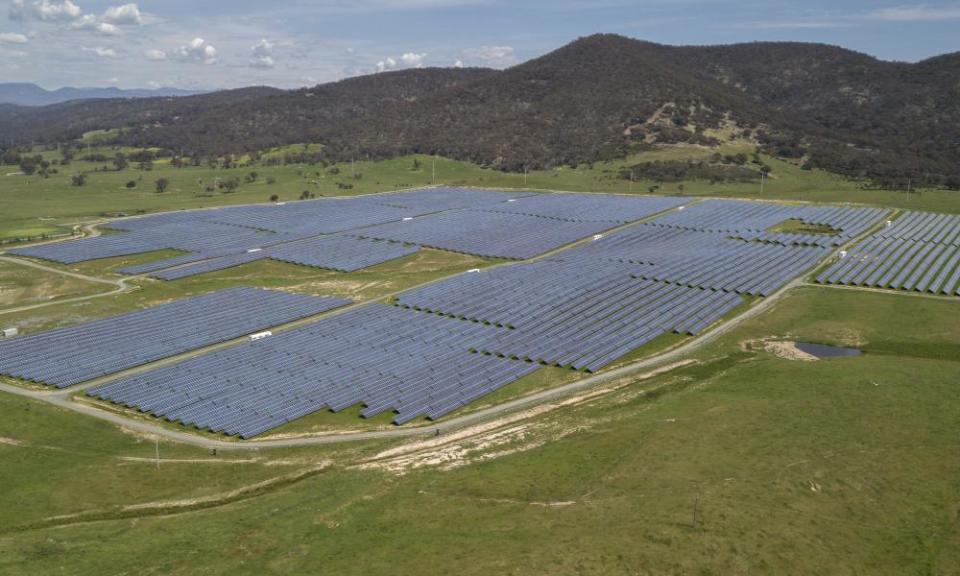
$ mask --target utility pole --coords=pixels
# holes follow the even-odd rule
[[[762,170],[761,171],[761,178],[760,195],[762,196],[764,192],[764,185],[766,172]]]
[[[693,515],[692,528],[696,529],[697,525],[698,513],[698,508],[700,496],[699,492],[698,492],[695,499],[693,509]]]
[[[527,185],[527,167],[528,166],[524,165],[524,187],[528,186]]]

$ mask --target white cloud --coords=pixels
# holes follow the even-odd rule
[[[23,44],[28,42],[28,38],[24,35],[19,33],[0,33],[0,43],[19,44]]]
[[[107,78],[105,82],[108,84],[117,84],[119,83],[119,79],[116,77]]]
[[[401,57],[401,61],[407,66],[421,68],[424,66],[424,60],[427,54],[425,53],[420,53],[406,52]]]
[[[867,18],[878,20],[900,22],[933,22],[960,19],[960,6],[946,7],[929,7],[925,5],[905,5],[901,6],[878,9],[868,13]]]
[[[162,85],[159,81],[151,80],[147,82],[147,86],[152,89],[157,89],[163,86]]]
[[[250,66],[254,68],[265,69],[269,69],[275,67],[275,62],[272,55],[273,53],[274,44],[265,39],[261,39],[258,43],[251,47],[250,52]]]
[[[155,49],[148,49],[145,54],[148,60],[157,61],[161,61],[167,59],[167,54],[163,50]]]
[[[395,69],[410,68],[423,68],[427,53],[406,52],[397,58],[389,57],[376,63],[376,72],[382,72]]]
[[[176,49],[173,54],[180,60],[187,62],[201,62],[205,64],[215,64],[218,60],[216,48],[201,38],[197,37],[187,44]]]
[[[143,24],[143,19],[137,4],[134,3],[124,4],[125,5],[111,7],[106,10],[103,16],[103,20],[108,23],[119,25],[126,25],[137,26]]]
[[[389,57],[384,60],[376,62],[376,66],[377,72],[383,72],[395,68],[397,64],[396,60],[390,57]]]
[[[113,48],[101,47],[92,47],[94,48],[83,47],[82,50],[96,54],[98,56],[108,58],[115,58],[118,56],[116,52]]]
[[[70,0],[57,1],[45,0],[34,0],[28,3],[24,0],[12,0],[9,10],[9,19],[19,21],[34,19],[46,22],[67,22],[75,20],[82,16],[82,11],[80,7]]]
[[[455,61],[453,65],[454,68],[463,68],[464,66],[463,61],[459,59]]]
[[[99,22],[94,15],[86,14],[67,25],[69,29],[76,30],[84,30],[97,32],[103,35],[114,35],[119,34],[119,29],[114,25],[107,22]]]

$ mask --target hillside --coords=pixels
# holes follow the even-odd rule
[[[0,130],[15,145],[71,140],[94,128],[127,128],[118,137],[117,144],[158,146],[193,155],[249,151],[289,143],[322,142],[330,159],[393,157],[404,153],[434,153],[511,170],[581,163],[622,156],[657,143],[715,144],[705,129],[722,128],[757,142],[768,152],[812,166],[898,188],[908,183],[960,189],[960,54],[945,55],[914,64],[887,62],[835,46],[795,43],[753,43],[724,46],[684,47],[665,46],[614,35],[595,35],[578,40],[551,53],[503,71],[476,69],[424,69],[376,74],[295,91],[251,88],[173,99],[88,101],[36,109],[0,108]]]
[[[198,94],[198,91],[185,90],[173,88],[141,89],[130,90],[111,87],[105,88],[87,88],[65,87],[54,90],[48,90],[31,83],[0,83],[0,103],[24,106],[44,106],[62,103],[74,100],[91,99],[136,98],[184,96]]]
[[[315,141],[321,129],[334,123],[370,113],[394,103],[420,98],[433,92],[493,73],[483,69],[436,69],[432,70],[408,70],[348,79],[311,88],[289,91],[265,87],[253,87],[212,93],[183,98],[154,98],[142,100],[89,100],[42,108],[15,108],[4,113],[0,108],[0,133],[15,134],[17,142],[55,142],[79,138],[86,132],[97,129],[126,128],[119,141],[132,145],[159,146],[189,153],[215,153],[255,150],[287,143]]]

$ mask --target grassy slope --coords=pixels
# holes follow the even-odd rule
[[[81,296],[108,291],[112,288],[108,285],[86,281],[76,278],[64,276],[6,262],[0,262],[0,309],[16,306],[50,301],[60,298]]]
[[[0,239],[55,232],[78,222],[99,218],[104,212],[147,212],[267,201],[275,193],[283,200],[296,199],[305,189],[319,196],[359,194],[433,184],[432,157],[420,156],[421,168],[412,171],[413,157],[339,165],[340,175],[331,175],[318,166],[292,166],[236,168],[227,170],[202,167],[177,169],[158,161],[152,171],[135,170],[94,172],[101,164],[76,161],[49,178],[14,176],[0,176],[0,200],[6,208],[0,216]],[[857,184],[821,171],[805,171],[792,164],[766,157],[762,158],[774,170],[761,195],[757,184],[711,184],[705,181],[683,182],[683,194],[809,201],[855,202],[960,213],[956,192],[933,191],[910,195],[894,191],[864,190]],[[716,150],[688,145],[643,153],[623,161],[535,172],[528,175],[504,173],[446,159],[436,159],[436,184],[630,193],[647,193],[653,182],[631,182],[615,177],[621,167],[641,161],[706,158]],[[203,189],[217,178],[244,178],[252,169],[260,175],[255,183],[243,183],[235,193],[206,196]],[[161,195],[154,192],[154,181],[162,176],[171,180],[169,190]],[[88,183],[82,187],[70,186],[71,175],[80,172],[88,173]],[[725,153],[749,151],[744,145],[728,144],[718,150]],[[658,193],[679,194],[681,184],[666,184]],[[353,184],[353,190],[339,190],[337,183]],[[124,186],[131,179],[139,183],[132,191]],[[354,173],[363,175],[359,180],[351,178]],[[267,184],[267,178],[274,178],[275,184]]]
[[[325,270],[268,260],[255,262],[215,272],[168,282],[145,278],[131,282],[139,285],[140,289],[132,292],[109,296],[92,301],[51,305],[40,309],[4,315],[4,323],[18,326],[26,333],[74,324],[186,297],[235,286],[252,286],[290,290],[304,293],[347,297],[359,301],[379,298],[389,293],[473,268],[483,267],[493,264],[496,260],[422,248],[418,253],[355,272],[347,273]],[[153,259],[120,257],[89,262],[66,268],[90,274],[109,275],[109,271],[136,261]]]
[[[341,464],[334,470],[280,490],[220,508],[172,516],[117,520],[0,535],[0,571],[9,574],[117,574],[149,570],[166,574],[300,573],[322,571],[348,574],[411,573],[664,574],[950,574],[960,560],[955,498],[960,486],[960,441],[954,431],[960,410],[958,355],[937,359],[916,349],[948,349],[960,343],[953,302],[805,287],[700,354],[705,363],[647,381],[640,388],[659,387],[657,393],[639,394],[636,386],[538,420],[511,448],[528,449],[447,472],[429,469],[400,476],[347,469],[353,455],[319,448],[278,454],[288,462],[308,454],[334,458]],[[59,513],[119,502],[139,502],[236,485],[204,464],[154,469],[150,465],[134,466],[117,480],[117,455],[150,455],[150,445],[85,419],[60,418],[48,408],[6,398],[0,405],[0,436],[38,444],[96,447],[100,455],[0,445],[0,454],[18,466],[3,468],[0,508],[10,521]],[[811,338],[822,342],[861,343],[868,353],[862,357],[807,363],[741,350],[741,341],[768,336]],[[38,412],[25,422],[12,417],[27,409]],[[698,524],[692,528],[693,505],[699,494]],[[260,478],[255,467],[245,479]]]

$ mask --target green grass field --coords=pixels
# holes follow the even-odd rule
[[[716,149],[693,146],[677,146],[643,153],[624,160],[521,174],[506,173],[448,159],[426,156],[404,157],[391,160],[337,165],[338,174],[331,174],[320,166],[295,165],[271,167],[258,165],[227,169],[203,167],[174,168],[167,162],[156,162],[150,172],[131,168],[121,171],[103,170],[104,164],[75,161],[48,178],[13,174],[0,176],[0,200],[6,208],[0,216],[0,240],[67,231],[77,223],[95,220],[112,213],[140,213],[247,203],[264,203],[274,194],[282,201],[298,199],[304,190],[318,197],[361,194],[435,184],[467,186],[626,193],[646,193],[658,183],[646,181],[632,182],[616,177],[620,168],[642,161],[707,158],[715,152],[732,153],[750,150],[740,144],[729,144]],[[780,200],[859,203],[948,212],[960,212],[955,193],[927,189],[917,193],[863,189],[862,185],[822,171],[806,171],[793,164],[765,156],[761,159],[773,169],[761,195],[759,184],[711,184],[705,180],[660,185],[656,193]],[[206,192],[206,187],[217,181],[237,177],[242,183],[233,193]],[[81,187],[71,186],[71,177],[79,172],[87,175],[87,183]],[[171,182],[166,192],[156,193],[154,182],[163,177]],[[243,182],[252,170],[258,173],[256,182]],[[339,189],[337,184],[352,185],[350,190]],[[421,163],[414,171],[414,157]],[[134,188],[125,187],[132,180]]]
[[[0,260],[0,310],[17,306],[53,301],[64,298],[69,298],[105,292],[111,289],[109,285],[85,281],[80,279],[40,270]]]
[[[960,420],[960,329],[955,300],[807,286],[794,289],[771,308],[692,354],[693,363],[656,375],[623,379],[592,395],[512,421],[502,420],[457,441],[444,435],[406,455],[410,441],[380,441],[294,448],[211,451],[133,432],[47,404],[0,392],[0,574],[6,574],[485,574],[808,574],[949,575],[959,566]],[[0,176],[0,240],[53,233],[112,212],[132,213],[266,201],[271,193],[292,201],[305,189],[317,195],[360,194],[433,183],[433,157],[418,156],[382,162],[341,165],[336,176],[312,166],[177,169],[159,162],[150,172],[89,172],[87,186],[71,187],[70,174],[97,166],[76,161],[51,178]],[[68,304],[55,301],[111,288],[0,261],[0,309],[51,300],[50,306],[0,316],[2,326],[15,325],[26,333],[73,324],[227,287],[247,285],[371,300],[473,268],[504,262],[423,248],[417,254],[348,274],[267,260],[172,282],[134,278],[135,291]],[[683,182],[682,194],[794,201],[849,202],[959,213],[955,193],[925,190],[919,194],[864,189],[858,183],[765,157],[773,172],[763,186]],[[654,183],[617,179],[619,168],[642,161],[706,158],[715,150],[679,145],[616,162],[511,175],[437,158],[436,184],[647,194]],[[363,421],[356,406],[337,414],[318,412],[273,432],[277,436],[389,427],[390,414]],[[458,411],[463,414],[583,377],[572,370],[546,367]],[[49,267],[105,278],[119,278],[116,268],[177,254],[161,252]],[[818,361],[790,359],[793,340],[860,347],[862,356]],[[259,177],[230,194],[203,195],[213,178],[244,177],[252,169]],[[689,339],[669,333],[621,359],[616,366],[681,344]],[[168,192],[155,194],[152,182],[162,176],[172,181]],[[656,193],[680,194],[680,183],[662,185]],[[91,134],[92,151],[110,152]],[[750,151],[730,143],[723,152]]]
[[[4,323],[19,326],[24,334],[79,323],[234,286],[253,286],[287,290],[309,294],[342,296],[357,301],[382,298],[391,293],[474,268],[480,268],[496,264],[496,260],[423,248],[418,253],[351,273],[331,271],[268,260],[259,261],[228,269],[169,282],[144,278],[129,281],[139,288],[131,292],[107,296],[94,300],[50,305],[42,308],[3,315]],[[168,253],[154,253],[148,256],[111,258],[87,262],[72,266],[54,265],[49,266],[91,275],[111,276],[110,271],[133,263],[166,257]]]
[[[381,468],[357,469],[354,464],[385,447],[381,444],[221,454],[160,442],[161,464],[156,468],[154,441],[43,405],[6,396],[0,399],[0,456],[7,465],[0,467],[0,525],[0,570],[5,574],[91,574],[385,573],[662,574],[952,574],[960,561],[960,531],[956,519],[960,442],[954,430],[960,413],[960,357],[929,352],[956,349],[960,339],[952,301],[801,287],[770,310],[696,354],[700,362],[512,426],[488,444],[446,453],[449,459],[399,474]],[[772,338],[861,345],[867,353],[860,357],[812,362],[788,360],[743,343]],[[323,472],[311,472],[324,460],[332,462]]]

